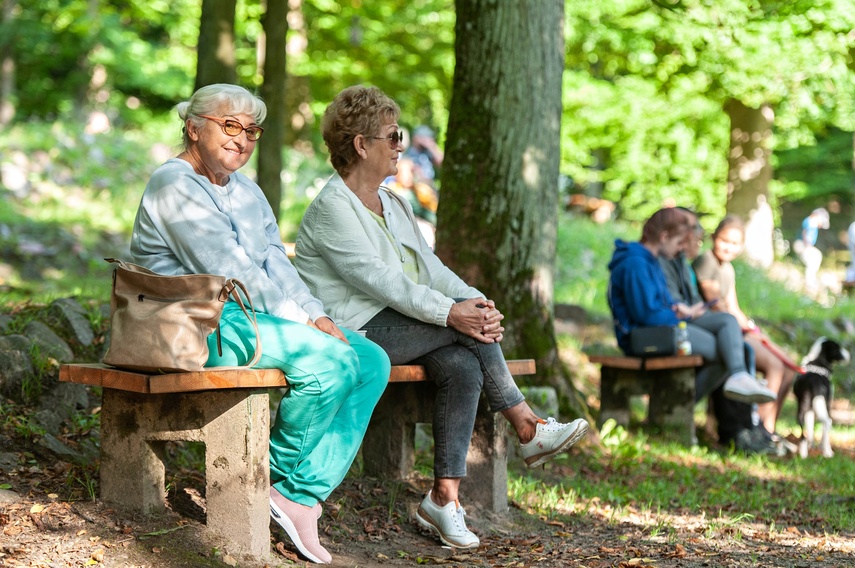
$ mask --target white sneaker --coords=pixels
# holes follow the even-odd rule
[[[430,490],[421,503],[416,513],[416,518],[419,524],[423,527],[437,533],[440,539],[444,544],[457,548],[477,548],[480,544],[479,538],[467,528],[464,518],[465,512],[456,500],[442,507],[432,502]]]
[[[525,444],[520,444],[520,450],[525,462],[529,468],[534,468],[544,463],[560,452],[574,445],[588,432],[589,424],[583,419],[578,419],[568,424],[558,422],[550,416],[546,421],[539,421],[536,427],[536,433],[532,440]]]
[[[775,401],[777,397],[774,392],[760,383],[757,379],[746,372],[738,372],[729,377],[726,381],[723,388],[723,392],[726,397],[735,400],[747,403],[765,403]]]

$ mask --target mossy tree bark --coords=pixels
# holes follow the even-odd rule
[[[445,155],[441,176],[441,195],[437,226],[438,255],[464,279],[488,295],[505,315],[505,356],[537,359],[538,375],[530,381],[556,387],[564,410],[579,415],[588,413],[558,356],[554,327],[553,290],[558,190],[562,75],[564,63],[564,1],[521,2],[515,0],[456,0],[455,51],[456,61]]]

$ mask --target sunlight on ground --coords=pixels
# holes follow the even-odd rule
[[[549,490],[528,494],[524,500],[531,514],[541,514],[548,509],[547,518],[557,515],[584,517],[590,521],[616,527],[627,526],[642,531],[650,542],[672,545],[678,545],[689,548],[694,544],[710,546],[712,540],[714,549],[723,550],[746,548],[746,539],[784,547],[803,550],[803,558],[821,561],[823,553],[833,552],[855,554],[855,540],[845,535],[814,533],[791,526],[777,526],[773,523],[767,525],[756,521],[752,515],[745,514],[729,515],[721,511],[714,516],[708,515],[706,511],[692,513],[681,510],[675,514],[632,505],[616,506],[602,502],[598,496],[588,500],[579,500],[572,490],[564,492]]]

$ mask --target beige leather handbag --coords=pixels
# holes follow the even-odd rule
[[[253,358],[244,366],[251,367],[261,358],[261,343],[254,309],[245,286],[240,281],[216,275],[200,274],[173,276],[160,275],[141,266],[114,259],[104,259],[115,264],[111,297],[111,343],[102,362],[116,367],[147,372],[162,373],[201,371],[209,355],[207,337],[217,331],[217,343],[220,350],[219,321],[226,301],[230,296],[236,301],[253,324],[256,335],[256,348]],[[250,309],[245,307],[241,291]]]

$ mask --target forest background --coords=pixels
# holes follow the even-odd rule
[[[583,353],[614,346],[604,292],[612,238],[637,239],[641,220],[668,200],[697,208],[708,231],[727,210],[750,216],[760,198],[771,204],[780,261],[771,271],[736,262],[741,304],[781,343],[800,355],[818,335],[853,336],[853,299],[835,295],[833,306],[820,305],[797,290],[799,268],[785,252],[806,212],[820,205],[832,211],[831,230],[820,233],[827,269],[841,275],[848,260],[840,236],[853,218],[853,62],[855,3],[851,0],[774,1],[510,0],[231,0],[0,0],[0,317],[11,313],[10,334],[42,316],[56,297],[77,296],[100,333],[83,358],[96,361],[105,341],[109,270],[102,257],[125,252],[136,208],[147,178],[180,144],[180,125],[171,107],[190,96],[203,76],[217,75],[259,91],[274,111],[265,123],[266,134],[245,173],[257,176],[279,212],[284,240],[291,240],[307,202],[331,172],[319,135],[318,117],[337,91],[353,83],[376,84],[400,102],[404,127],[428,124],[436,130],[450,166],[442,172],[438,239],[445,246],[468,249],[477,262],[517,263],[512,251],[541,248],[538,272],[524,266],[517,286],[544,293],[533,314],[513,313],[514,324],[531,316],[518,336],[539,337],[560,330],[561,358],[570,370],[551,372],[549,353],[534,344],[517,345],[515,354],[538,357],[538,378],[560,387],[573,382],[591,412],[596,413],[598,372]],[[491,545],[481,565],[604,566],[756,566],[758,562],[786,566],[846,566],[853,553],[854,375],[851,365],[835,370],[836,394],[847,419],[835,423],[832,460],[744,457],[703,438],[700,447],[683,448],[636,430],[644,414],[634,406],[632,431],[608,427],[541,471],[525,472],[510,461],[512,516],[535,525],[521,530],[475,514],[472,523]],[[42,448],[46,435],[36,419],[37,398],[54,390],[58,361],[41,355],[33,377],[0,400],[0,447],[13,449],[0,492],[14,491],[20,499],[0,512],[0,525],[20,532],[0,553],[13,558],[58,560],[57,526],[72,522],[65,558],[77,564],[126,565],[122,550],[136,551],[136,565],[179,566],[165,556],[186,556],[188,540],[170,524],[138,525],[97,505],[97,462],[73,465]],[[407,505],[428,482],[424,475],[411,486],[387,479],[368,486],[356,468],[337,495],[324,534],[337,558],[365,549],[349,566],[448,564],[407,521]],[[98,396],[62,426],[60,437],[71,448],[97,447]],[[495,168],[479,186],[459,183],[453,169],[462,163],[491,164],[509,146],[508,155],[529,157],[525,172]],[[563,210],[572,193],[617,204],[606,226]],[[513,222],[489,220],[494,202],[467,198],[490,195],[502,206],[523,204],[525,225],[542,228],[524,236]],[[217,548],[193,552],[187,565],[221,565]],[[493,97],[509,102],[499,126],[481,103]],[[578,304],[574,318],[552,319],[555,302]],[[782,416],[782,434],[796,428],[791,399]],[[477,225],[487,217],[478,240],[454,233]],[[531,169],[546,173],[539,184],[519,183]],[[201,487],[197,470],[181,466],[177,471]],[[455,115],[476,126],[455,130]],[[170,496],[198,495],[176,486]],[[264,166],[271,152],[281,165]],[[420,471],[431,471],[423,454]],[[513,279],[494,277],[501,287]]]
[[[514,263],[513,248],[544,249],[531,257],[554,259],[555,213],[536,212],[545,230],[505,240],[511,245],[491,247],[459,232],[476,220],[486,203],[468,199],[476,189],[494,194],[493,200],[524,200],[556,211],[573,193],[616,203],[615,218],[638,223],[666,202],[698,209],[708,230],[727,212],[739,213],[751,223],[761,204],[768,203],[777,229],[748,243],[784,255],[806,212],[821,205],[832,211],[832,230],[821,233],[820,247],[831,252],[844,246],[840,236],[853,218],[853,133],[855,129],[855,12],[852,0],[791,1],[611,0],[566,3],[558,1],[524,3],[466,0],[387,0],[336,2],[328,0],[192,0],[158,1],[50,0],[38,3],[3,0],[0,33],[0,141],[4,194],[2,215],[15,216],[12,197],[57,175],[110,203],[103,211],[89,211],[85,234],[105,230],[126,238],[146,175],[174,151],[181,134],[171,107],[212,80],[237,82],[261,93],[271,108],[266,134],[247,173],[256,173],[290,240],[304,206],[331,172],[319,135],[319,117],[336,92],[355,83],[378,85],[402,105],[401,126],[431,125],[442,144],[491,159],[519,133],[486,121],[487,128],[475,128],[485,109],[472,102],[494,96],[514,99],[508,120],[529,124],[528,143],[542,143],[545,156],[534,160],[552,175],[551,161],[558,162],[553,182],[542,182],[536,191],[496,173],[495,186],[454,188],[463,177],[449,167],[442,174],[438,248],[463,265],[494,254],[499,265]],[[539,344],[527,339],[552,326],[552,276],[537,282],[539,267],[525,266],[518,273],[502,274],[500,288],[517,279],[509,321],[534,322],[508,334],[508,353],[536,357],[541,370],[555,368],[555,337]],[[535,51],[541,44],[559,48],[563,67],[547,86],[528,82],[552,55]],[[471,88],[461,106],[470,127],[449,141],[455,93],[461,101],[464,87]],[[493,32],[500,40],[486,59],[460,58],[464,46],[488,41]],[[547,107],[542,117],[534,104],[560,91],[560,137]],[[13,270],[5,279],[13,284],[46,277],[45,272],[21,276]],[[527,287],[546,297],[526,304],[518,291]],[[502,234],[520,232],[507,217],[496,224]],[[129,159],[140,167],[122,167],[123,177],[116,184],[114,170]],[[556,369],[550,384],[563,385],[567,374]],[[74,208],[74,199],[58,187],[59,200]],[[563,29],[558,43],[550,23],[557,18]],[[480,75],[474,88],[464,84],[468,75]],[[481,234],[493,238],[495,227],[486,226]]]

